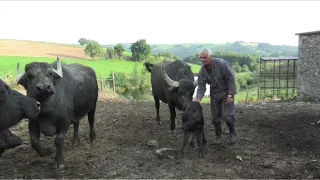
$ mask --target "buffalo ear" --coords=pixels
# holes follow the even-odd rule
[[[27,88],[27,83],[28,79],[27,81],[27,75],[25,74],[19,79],[20,80],[16,83],[22,85],[26,90]]]
[[[180,87],[170,87],[167,89],[171,92],[177,92],[179,88]]]

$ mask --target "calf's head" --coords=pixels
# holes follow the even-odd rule
[[[16,91],[11,89],[5,82],[0,79],[0,113],[1,115],[0,120],[1,128],[0,126],[0,131],[3,129],[8,128],[14,125],[20,121],[24,118],[30,118],[28,119],[35,117],[40,111],[40,103],[37,101],[20,93]]]
[[[181,127],[183,131],[192,131],[196,130],[200,125],[202,116],[202,112],[201,105],[197,102],[191,101],[187,103],[183,110],[182,117],[182,127]]]
[[[182,70],[180,73],[178,72],[177,76],[182,76],[180,77],[182,78],[178,77],[179,81],[172,80],[167,74],[165,71],[164,67],[161,67],[161,73],[163,77],[170,87],[169,90],[170,91],[174,93],[176,93],[175,96],[179,104],[180,108],[185,108],[183,107],[187,104],[185,103],[192,101],[192,97],[194,93],[196,87],[198,83],[196,82],[198,81],[191,80],[190,77],[185,78],[183,77],[184,71],[183,73],[184,69],[182,69]],[[189,75],[191,75],[193,78],[193,75],[190,69],[189,68],[190,72],[186,74]]]
[[[19,63],[18,66],[18,75],[17,80],[18,84],[21,84],[27,91],[27,95],[36,99],[40,101],[41,102],[43,101],[55,93],[55,83],[56,83],[58,79],[63,77],[61,62],[60,61],[58,57],[57,59],[57,69],[53,68],[50,64],[43,62],[33,62],[25,66],[25,71],[24,73],[20,73]]]

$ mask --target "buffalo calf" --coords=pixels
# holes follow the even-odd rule
[[[10,132],[9,128],[19,123],[22,119],[26,118],[29,119],[35,117],[40,111],[40,103],[37,101],[18,92],[10,88],[9,85],[0,79],[0,155],[7,149],[13,148],[22,144],[21,139]]]
[[[194,140],[196,136],[197,143],[199,147],[199,157],[201,158],[205,157],[203,155],[203,145],[205,145],[207,141],[206,140],[204,133],[204,121],[202,107],[200,103],[193,101],[187,103],[183,110],[182,117],[182,127],[181,127],[184,133],[184,137],[183,142],[181,149],[179,153],[179,159],[182,159],[184,155],[184,150],[190,138],[190,135],[192,135],[192,139],[191,140],[190,145],[193,149],[194,145]]]

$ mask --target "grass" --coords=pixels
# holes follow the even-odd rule
[[[62,62],[68,64],[73,63],[77,63],[85,65],[91,67],[95,70],[97,75],[101,75],[100,74],[104,77],[109,76],[111,72],[118,72],[131,73],[133,70],[134,65],[137,63],[139,68],[144,68],[143,63],[144,62],[136,62],[121,60],[100,60],[92,61],[88,60],[68,59],[61,59]],[[9,75],[16,75],[17,69],[17,63],[20,63],[20,67],[22,71],[24,67],[24,66],[29,63],[34,61],[39,62],[46,62],[50,63],[55,61],[56,59],[55,58],[35,57],[24,57],[4,56],[0,56],[0,77],[4,74]],[[198,72],[200,68],[200,66],[191,64],[191,67],[193,72]]]
[[[248,89],[248,98],[247,95],[247,91],[238,91],[238,92],[235,96],[235,104],[241,103],[245,101],[247,98],[247,102],[248,101],[252,102],[257,101],[258,93],[258,92],[257,88],[250,88],[252,89]],[[201,102],[204,103],[210,103],[210,97],[204,97]]]

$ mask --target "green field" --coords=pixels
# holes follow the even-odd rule
[[[131,73],[133,70],[134,65],[137,63],[139,68],[144,68],[143,63],[144,62],[134,62],[122,60],[98,60],[94,61],[86,60],[79,60],[61,59],[62,62],[67,64],[74,63],[79,63],[93,68],[98,76],[102,75],[104,77],[109,76],[111,72],[118,72]],[[48,62],[50,63],[55,61],[56,59],[55,58],[23,57],[4,56],[0,56],[0,77],[3,75],[16,75],[17,69],[17,63],[21,63],[20,64],[21,69],[23,69],[25,65],[29,63],[34,61],[41,62]],[[200,67],[201,66],[195,65],[191,65],[192,71],[195,73],[199,71]]]

